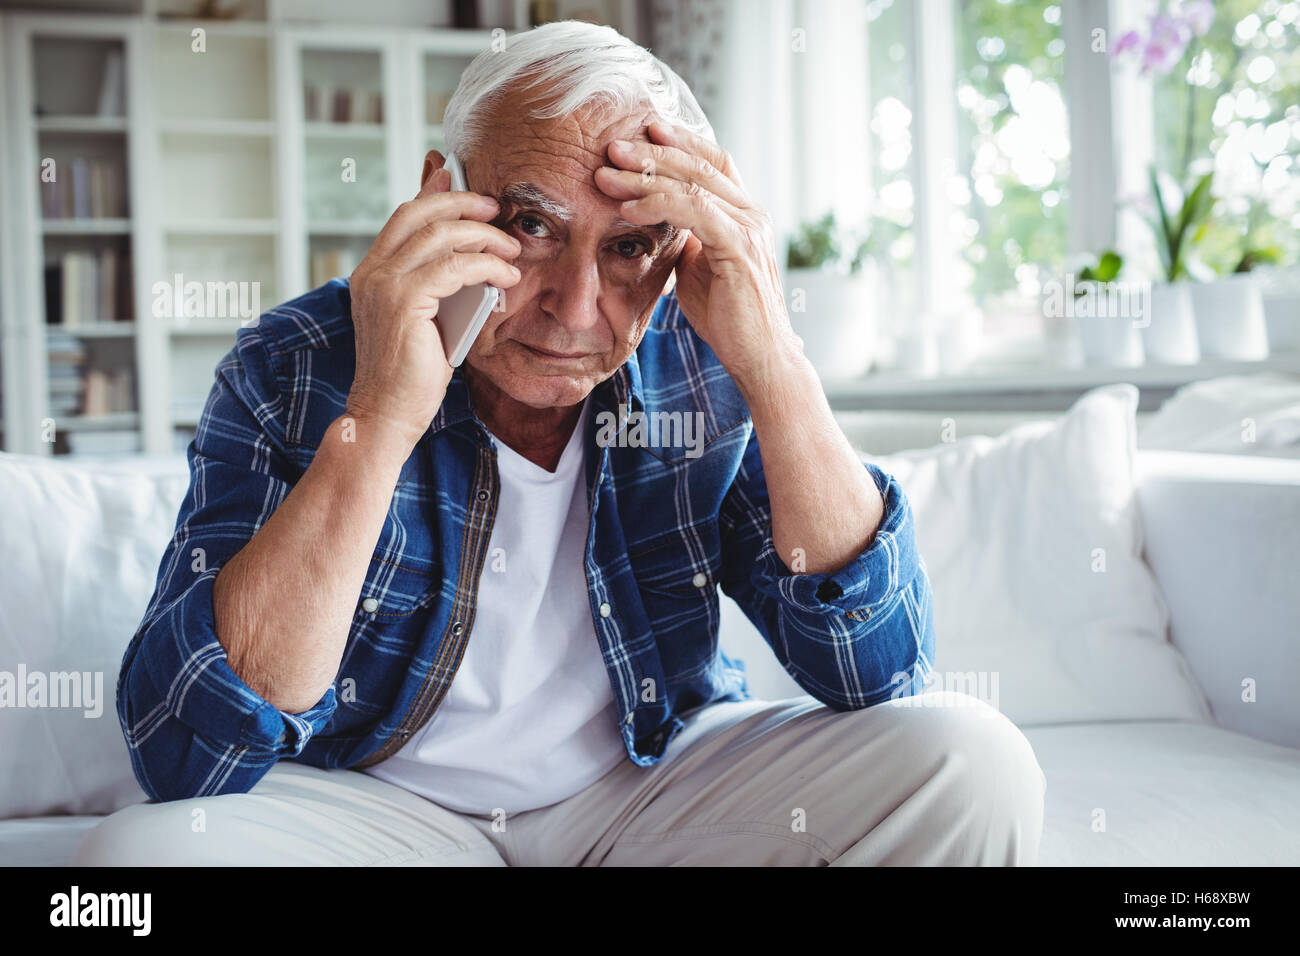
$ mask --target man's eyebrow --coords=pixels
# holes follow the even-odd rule
[[[614,229],[646,232],[654,236],[659,244],[669,244],[679,232],[675,227],[666,222],[649,225],[634,224],[620,218],[612,224]]]
[[[503,189],[500,197],[501,203],[507,203],[520,208],[536,209],[563,221],[570,222],[574,220],[575,214],[568,206],[550,197],[534,184],[526,182],[517,182],[509,185]],[[666,222],[650,225],[633,224],[619,217],[613,222],[612,227],[618,230],[649,232],[662,246],[668,244],[676,237],[678,230]]]
[[[571,221],[575,218],[574,213],[564,204],[550,198],[536,185],[525,182],[518,182],[507,185],[501,194],[501,200],[521,208],[533,208],[566,222]]]

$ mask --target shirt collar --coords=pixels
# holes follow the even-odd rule
[[[477,421],[464,374],[464,364],[454,369],[441,404],[429,427],[428,434],[435,435],[445,428],[459,424],[467,419]]]

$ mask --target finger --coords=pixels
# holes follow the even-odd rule
[[[461,219],[489,222],[500,213],[496,199],[474,193],[462,192],[430,191],[426,189],[418,196],[399,205],[387,221],[372,245],[371,252],[383,256],[390,255],[419,229],[434,222]],[[442,178],[436,172],[429,182]]]
[[[701,193],[665,192],[660,191],[622,204],[621,213],[627,221],[636,225],[652,225],[665,221],[680,229],[687,229],[698,238],[708,251],[726,261],[734,251],[737,235],[737,224],[721,210],[719,206]]]
[[[614,199],[625,200],[637,199],[655,192],[673,192],[688,195],[707,193],[706,198],[711,200],[726,214],[737,219],[742,218],[742,212],[730,203],[715,194],[710,193],[702,186],[666,176],[648,176],[628,170],[606,166],[597,168],[595,175],[597,186],[607,195]]]
[[[518,270],[500,258],[489,253],[471,253],[451,252],[404,275],[403,284],[416,289],[434,299],[444,299],[466,287],[486,283],[503,289],[512,287],[520,281],[521,275]]]
[[[506,260],[512,260],[520,254],[522,247],[518,241],[497,227],[487,223],[464,219],[447,221],[433,221],[413,232],[402,245],[387,258],[388,267],[398,274],[409,272],[424,264],[452,252],[487,252]]]
[[[649,143],[617,140],[610,144],[608,152],[615,166],[647,175],[647,179],[667,177],[698,185],[738,208],[747,208],[752,204],[744,191],[705,156],[687,152],[679,148]]]
[[[698,155],[706,160],[744,192],[746,188],[739,170],[730,153],[715,142],[698,133],[681,126],[676,126],[661,120],[655,120],[646,128],[651,142],[668,147],[674,147],[688,153]]]
[[[701,135],[683,127],[673,125],[660,120],[654,120],[647,129],[652,141],[662,145],[679,148],[684,151],[701,155],[743,191],[745,187],[739,171],[730,154],[720,146]]]

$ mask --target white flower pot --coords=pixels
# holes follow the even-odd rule
[[[1107,306],[1107,284],[1098,282],[1077,283],[1075,289],[1085,289],[1090,294],[1075,299],[1066,305],[1074,315],[1084,362],[1088,364],[1125,367],[1140,366],[1144,360],[1144,349],[1138,326],[1138,317],[1119,310],[1112,312]]]
[[[825,381],[858,378],[870,370],[876,355],[877,319],[874,298],[874,284],[866,274],[845,275],[825,270],[796,269],[788,271],[786,278],[786,296],[792,329],[803,341],[805,354]]]
[[[1148,311],[1140,323],[1147,362],[1154,364],[1193,364],[1199,361],[1201,352],[1191,290],[1187,282],[1152,285],[1148,301]]]
[[[1263,297],[1263,301],[1269,349],[1272,353],[1300,350],[1300,291],[1287,291],[1276,290],[1266,293]]]
[[[1194,285],[1192,294],[1198,335],[1202,356],[1229,360],[1250,361],[1266,358],[1270,352],[1262,298],[1256,280],[1248,273],[1241,273]]]

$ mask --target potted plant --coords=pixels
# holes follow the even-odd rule
[[[871,369],[875,356],[877,324],[868,240],[858,240],[838,225],[832,212],[803,226],[789,244],[787,254],[786,288],[791,324],[796,334],[803,340],[805,354],[824,378],[833,380],[859,377]]]
[[[1171,179],[1164,188],[1154,167],[1150,169],[1151,215],[1147,217],[1154,233],[1163,271],[1163,282],[1152,285],[1148,299],[1148,311],[1140,323],[1147,361],[1172,364],[1189,364],[1199,361],[1200,351],[1193,303],[1187,279],[1197,277],[1191,248],[1213,204],[1209,173],[1196,181],[1184,200],[1172,201],[1178,188]],[[1174,0],[1170,3],[1158,2],[1150,9],[1145,30],[1133,29],[1121,36],[1110,53],[1118,61],[1137,62],[1143,75],[1167,75],[1175,69],[1190,48],[1209,33],[1215,14],[1214,4],[1205,0]],[[1185,179],[1194,161],[1194,130],[1189,121],[1185,131],[1180,169]],[[1195,87],[1187,87],[1189,110],[1193,103]]]
[[[1263,297],[1252,270],[1260,262],[1276,261],[1275,253],[1266,247],[1246,249],[1231,271],[1196,286],[1194,292],[1194,308],[1202,354],[1208,357],[1240,361],[1253,361],[1266,358],[1270,352]]]
[[[1269,348],[1271,353],[1300,350],[1300,268],[1293,266],[1289,268],[1270,268],[1261,272],[1260,289],[1263,303]]]
[[[1284,257],[1285,228],[1270,219],[1266,203],[1257,200],[1248,202],[1248,211],[1244,220],[1216,216],[1204,243],[1204,257],[1216,273],[1204,287],[1196,290],[1195,302],[1203,349],[1207,355],[1242,361],[1262,360],[1274,349],[1285,349],[1286,336],[1285,321],[1277,328],[1278,336],[1270,335],[1268,313],[1261,276],[1267,274],[1266,266],[1278,264]]]
[[[1135,288],[1119,282],[1124,260],[1115,250],[1106,250],[1095,262],[1080,269],[1070,291],[1072,296],[1071,307],[1079,334],[1084,362],[1112,366],[1140,366],[1144,359],[1144,347],[1139,331],[1143,303]]]
[[[1188,193],[1175,204],[1173,198],[1178,189],[1170,183],[1162,186],[1160,176],[1152,166],[1150,173],[1154,216],[1148,220],[1155,235],[1164,281],[1152,286],[1148,304],[1149,310],[1142,323],[1142,334],[1147,360],[1167,364],[1189,364],[1197,362],[1201,355],[1199,328],[1188,280],[1194,273],[1205,271],[1192,254],[1192,246],[1203,227],[1214,201],[1211,191],[1213,173],[1207,173],[1199,178]]]

